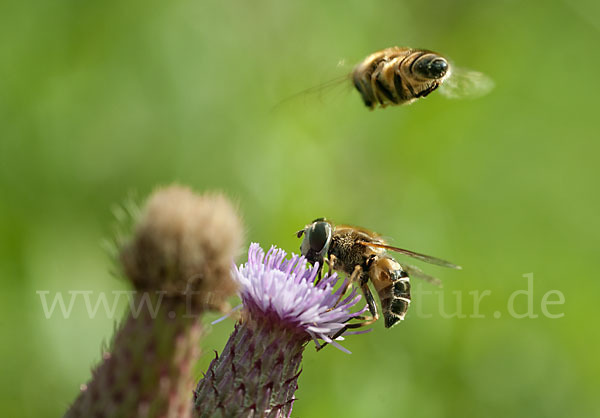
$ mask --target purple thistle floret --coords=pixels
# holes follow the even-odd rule
[[[334,307],[344,287],[344,283],[333,293],[333,289],[339,280],[338,274],[326,275],[316,286],[314,282],[319,268],[318,263],[308,269],[305,257],[292,254],[291,259],[285,259],[287,253],[283,250],[272,246],[267,253],[256,243],[252,243],[249,249],[248,262],[234,269],[234,277],[240,285],[240,295],[244,306],[252,316],[264,316],[288,326],[306,331],[319,347],[318,338],[344,351],[350,353],[329,337],[342,328],[347,321],[364,313],[366,307],[360,311],[352,313],[350,309],[359,302],[361,296],[354,290]]]
[[[232,274],[238,285],[243,307],[241,317],[221,354],[214,359],[194,392],[194,411],[196,417],[230,416],[243,417],[290,417],[304,350],[311,337],[320,348],[319,339],[350,353],[330,338],[342,329],[348,321],[361,315],[367,308],[354,312],[349,311],[359,302],[361,296],[354,290],[348,295],[342,295],[346,282],[334,290],[340,279],[336,274],[326,275],[315,285],[315,280],[319,270],[318,264],[309,268],[304,257],[294,255],[288,260],[283,250],[272,247],[266,254],[260,246],[254,243],[249,247],[248,262],[233,269]],[[361,332],[349,332],[344,335],[356,334]]]

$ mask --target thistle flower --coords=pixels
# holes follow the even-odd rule
[[[366,308],[354,313],[349,310],[362,298],[354,290],[338,303],[343,286],[334,291],[334,287],[340,279],[336,274],[325,276],[318,284],[314,284],[318,269],[318,264],[308,269],[305,258],[294,255],[288,260],[284,251],[273,247],[265,254],[258,244],[251,244],[248,255],[248,262],[234,269],[234,279],[238,282],[243,306],[242,314],[221,355],[213,360],[195,392],[195,408],[197,416],[264,416],[283,417],[291,414],[302,355],[307,342],[313,339],[319,348],[319,339],[347,351],[330,337],[344,327],[346,322],[362,314]]]
[[[217,195],[196,195],[186,188],[173,186],[155,192],[146,204],[133,236],[120,250],[120,259],[125,274],[137,291],[134,304],[140,308],[138,312],[130,312],[119,328],[108,352],[104,353],[102,361],[93,372],[91,382],[81,386],[81,392],[65,415],[69,417],[189,417],[192,412],[191,394],[194,386],[192,368],[199,356],[199,344],[201,333],[200,315],[205,309],[221,307],[226,299],[238,288],[231,276],[231,264],[242,238],[241,223],[234,209],[224,197]]]

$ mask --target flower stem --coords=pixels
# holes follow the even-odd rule
[[[203,379],[199,382],[195,395],[195,411],[197,417],[228,416],[288,417],[291,412],[300,372],[299,368],[305,346],[309,339],[308,335],[295,329],[283,326],[275,321],[255,321],[247,319],[236,325],[220,357],[215,358],[210,365]]]
[[[200,315],[186,316],[185,305],[179,298],[161,298],[154,294],[151,299],[154,306],[160,304],[156,311],[149,309],[141,309],[138,315],[130,313],[117,332],[111,350],[103,355],[103,361],[93,373],[92,380],[82,387],[80,394],[65,416],[72,417],[104,416],[119,417],[189,417],[191,412],[189,396],[194,386],[192,368],[199,356],[199,342],[201,334]],[[139,295],[134,302],[141,303]]]

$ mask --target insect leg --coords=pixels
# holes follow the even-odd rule
[[[332,254],[330,254],[327,260],[328,268],[328,274],[330,275],[334,272],[335,268],[335,265],[337,261],[337,257]]]
[[[370,325],[379,319],[379,315],[377,310],[377,306],[375,302],[372,294],[368,286],[368,280],[361,278],[361,282],[360,286],[363,293],[367,302],[369,310],[372,316],[373,317],[358,316],[350,319],[357,319],[363,321],[358,323],[347,324],[333,335],[330,339],[334,340],[350,329],[354,329],[359,328]],[[316,348],[317,351],[321,350],[324,347],[329,343],[325,342],[324,344]]]
[[[320,263],[316,283],[315,281],[315,286],[321,281],[323,272],[323,268],[324,264],[328,264],[328,274],[331,275],[334,269],[336,258],[334,255],[330,254],[328,258],[323,259]]]
[[[349,287],[356,281],[358,276],[362,273],[362,268],[360,265],[356,265],[354,270],[349,280],[347,280],[337,300],[333,306],[333,307],[327,310],[327,312],[333,310],[340,302],[347,292]]]
[[[435,82],[430,87],[423,91],[417,94],[416,97],[425,97],[435,90],[439,87],[439,83]]]
[[[379,319],[379,315],[375,301],[373,296],[368,286],[368,281],[362,278],[360,286],[367,303],[370,312],[372,316],[371,317],[359,316],[352,318],[354,319],[363,320],[359,323],[347,324],[331,338],[334,339],[343,334],[347,329],[358,328],[369,325],[373,323]]]
[[[379,317],[376,303],[372,294],[368,286],[368,278],[369,277],[365,276],[361,278],[360,287],[362,291],[368,306],[368,308],[373,318],[366,319],[367,322],[372,323],[376,321]]]
[[[347,324],[333,335],[330,339],[334,340],[350,329],[355,329],[370,325],[378,319],[378,315],[376,311],[376,315],[371,318],[368,318],[361,316],[356,317],[351,319],[359,319],[363,320],[363,322]],[[325,342],[321,346],[316,347],[316,351],[319,351],[329,343]]]

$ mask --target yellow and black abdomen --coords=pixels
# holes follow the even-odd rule
[[[400,321],[403,320],[409,307],[411,299],[410,287],[410,283],[408,275],[397,261],[390,257],[382,257],[373,268],[371,279],[378,293],[385,322],[385,327],[390,328]]]
[[[385,324],[385,328],[390,328],[400,321],[403,320],[409,307],[411,299],[410,290],[410,284],[408,275],[402,269],[397,272],[397,279],[386,293],[386,297],[384,300],[380,295]]]

